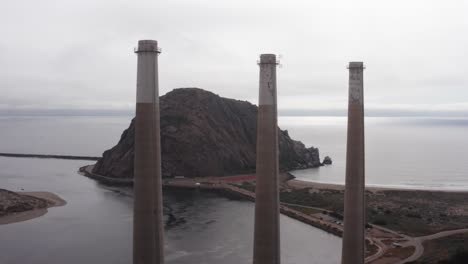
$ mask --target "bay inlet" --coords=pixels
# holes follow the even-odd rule
[[[103,186],[90,179],[77,174],[77,168],[90,163],[86,161],[78,161],[35,159],[18,159],[0,157],[0,182],[2,187],[14,191],[42,190],[55,193],[67,201],[67,206],[51,208],[46,215],[29,221],[0,226],[0,263],[72,263],[130,263],[132,248],[132,225],[133,201],[131,189]],[[171,191],[164,194],[164,217],[166,233],[165,249],[167,253],[167,263],[187,264],[192,263],[248,263],[252,256],[254,204],[248,201],[228,199],[214,194],[196,191]],[[283,215],[281,217],[282,255],[283,263],[338,263],[342,239]]]

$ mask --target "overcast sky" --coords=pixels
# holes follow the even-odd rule
[[[0,109],[78,109],[130,111],[134,110],[136,78],[136,55],[132,52],[139,39],[157,39],[163,52],[159,57],[160,95],[179,87],[199,87],[223,96],[257,103],[258,83],[258,68],[256,61],[261,53],[282,54],[282,68],[278,69],[278,96],[280,112],[284,114],[314,114],[339,112],[347,108],[347,62],[352,61],[365,61],[365,102],[367,110],[378,112],[419,112],[468,113],[468,0],[398,0],[386,1],[366,0],[278,1],[238,0],[232,1],[210,0],[159,0],[155,1],[81,0],[2,1],[0,12]]]

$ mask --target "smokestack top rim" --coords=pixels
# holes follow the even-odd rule
[[[364,68],[364,64],[363,62],[353,61],[354,62],[349,62],[349,63],[348,69],[355,68],[360,68],[364,69],[365,67]]]
[[[265,54],[260,54],[260,58],[257,62],[257,64],[274,64],[278,65],[280,61],[276,60],[276,54],[268,53],[263,53]]]
[[[260,55],[260,59],[258,63],[261,64],[278,64],[277,59],[276,61],[276,56],[277,55],[268,53],[269,54],[262,54]]]
[[[155,40],[139,40],[138,43],[138,47],[135,51],[136,53],[141,52],[153,52],[160,53],[160,49],[158,47],[158,42]]]

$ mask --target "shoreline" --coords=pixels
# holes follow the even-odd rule
[[[231,180],[240,178],[244,181],[247,176],[251,182],[256,178],[251,174],[246,175],[238,175],[222,177],[189,178],[177,179],[163,179],[163,189],[199,189],[218,193],[225,196],[233,196],[255,202],[255,193],[238,187],[231,184],[236,182]],[[331,224],[320,220],[314,219],[296,210],[294,210],[286,205],[280,204],[280,212],[285,215],[334,235],[341,237],[342,233],[339,225]],[[92,173],[92,169],[94,165],[88,165],[79,168],[79,174],[96,180],[102,183],[117,186],[127,185],[128,186],[133,184],[133,179],[112,179],[112,178]],[[286,184],[293,180],[289,177],[289,173],[281,173],[282,184]]]
[[[87,165],[79,168],[78,173],[92,179],[96,180],[101,183],[114,186],[133,186],[133,179],[129,178],[118,179],[93,173],[92,170],[94,165]],[[296,178],[286,180],[288,186],[295,188],[306,188],[323,189],[340,191],[344,191],[344,184],[326,183],[300,180]],[[392,186],[386,187],[385,185],[379,186],[373,186],[366,185],[365,189],[370,192],[387,191],[412,191],[433,192],[456,193],[468,193],[468,190],[432,189],[428,189],[416,188],[411,186],[405,187],[396,187]],[[209,180],[218,179],[218,180],[241,177],[244,176],[251,176],[254,174],[243,174],[241,175],[237,175],[218,177],[185,178],[184,180],[194,181],[196,180],[202,182]],[[167,179],[163,178],[163,181],[172,180],[174,179]],[[295,176],[290,172],[284,172],[293,176]]]
[[[372,186],[366,186],[366,195],[369,199],[368,203],[369,217],[366,232],[366,239],[367,249],[365,263],[404,263],[408,260],[419,259],[424,252],[424,247],[422,243],[424,239],[461,233],[468,233],[468,227],[466,219],[468,208],[464,203],[468,194],[468,190],[442,190]],[[343,230],[341,208],[345,185],[304,181],[292,178],[286,173],[281,173],[281,192],[284,196],[280,206],[280,213],[289,217],[333,235],[341,237]],[[217,193],[222,196],[239,198],[255,202],[255,174],[218,177],[181,178],[163,178],[163,189],[184,189],[203,190]],[[80,168],[80,174],[97,180],[112,185],[113,179],[108,177],[92,174],[92,165]],[[114,185],[123,185],[121,179]],[[438,199],[435,204],[432,199]],[[394,244],[401,244],[397,248]],[[128,182],[134,181],[127,178]]]
[[[408,185],[408,188],[402,187],[395,187],[391,186],[389,187],[381,186],[377,186],[371,185],[373,186],[366,185],[365,189],[370,192],[387,191],[414,191],[431,192],[464,193],[468,193],[468,190],[460,190],[438,189],[427,189],[415,188]],[[345,187],[345,184],[325,183],[318,182],[293,179],[287,182],[291,187],[304,188],[326,189],[330,190],[343,191]]]
[[[89,178],[97,181],[100,183],[113,186],[133,186],[133,179],[129,178],[123,179],[119,179],[105,176],[96,174],[92,172],[94,165],[85,165],[87,166],[80,167],[78,171],[78,174],[85,176]]]
[[[49,192],[14,192],[20,195],[29,196],[35,198],[44,200],[47,202],[47,206],[43,208],[37,208],[21,212],[8,214],[4,216],[0,217],[0,225],[6,225],[25,221],[40,217],[44,215],[48,212],[48,209],[54,207],[58,207],[66,205],[66,201],[61,198],[57,195],[53,193]]]

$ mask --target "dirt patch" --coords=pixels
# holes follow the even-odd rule
[[[447,230],[468,228],[468,205],[465,203],[468,198],[468,192],[425,191],[421,190],[404,190],[388,189],[370,188],[366,190],[366,198],[367,204],[366,213],[368,223],[384,227],[412,236],[423,236]],[[282,202],[307,206],[323,208],[341,214],[343,213],[344,195],[343,186],[292,180],[288,182],[288,191],[281,191],[280,198]]]
[[[392,248],[388,249],[382,257],[372,262],[372,264],[386,264],[395,263],[399,261],[407,258],[412,255],[415,250],[415,247],[411,246],[410,247],[398,248]]]
[[[422,256],[415,263],[420,264],[424,263],[430,264],[441,263],[454,255],[459,251],[468,251],[468,234],[459,234],[432,240],[430,240],[423,243],[424,248],[424,252]]]

